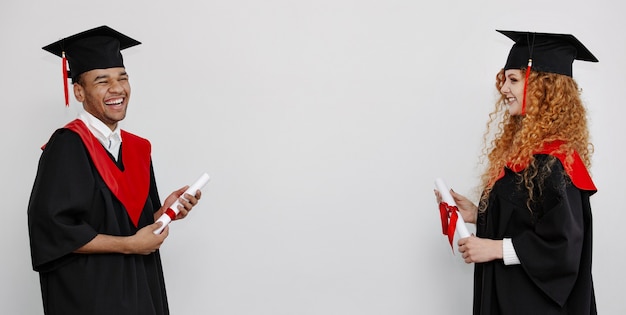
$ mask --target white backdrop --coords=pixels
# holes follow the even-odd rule
[[[202,200],[187,220],[174,223],[162,251],[172,314],[261,315],[471,314],[472,268],[451,252],[442,233],[432,190],[434,177],[443,176],[456,191],[476,197],[482,134],[496,98],[494,79],[513,43],[494,29],[573,33],[601,60],[598,64],[575,62],[574,77],[583,89],[596,151],[592,173],[599,190],[592,200],[595,215],[594,272],[598,307],[602,314],[626,314],[621,281],[626,280],[621,260],[615,257],[624,242],[617,230],[626,215],[621,205],[625,127],[622,96],[626,82],[626,50],[624,4],[613,0],[581,1],[476,1],[354,0],[106,1],[4,1],[0,6],[0,62],[4,75],[0,77],[3,101],[1,191],[5,214],[1,238],[0,299],[3,314],[42,314],[38,275],[31,269],[26,217],[26,209],[42,145],[54,130],[74,118],[80,105],[73,99],[69,110],[63,106],[60,60],[42,50],[42,46],[79,31],[106,24],[144,43],[123,53],[134,91],[124,129],[151,139],[156,173],[162,198],[207,171],[212,177]]]

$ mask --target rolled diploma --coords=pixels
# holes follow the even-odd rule
[[[171,222],[172,218],[176,216],[179,212],[178,205],[181,205],[178,198],[160,217],[156,222],[164,222],[158,229],[153,232],[155,234],[160,234],[165,227]],[[207,173],[203,173],[199,179],[186,190],[183,194],[187,193],[191,195],[195,195],[196,191],[204,187],[208,182],[210,178]],[[173,212],[173,216],[171,218],[168,212]]]
[[[436,189],[441,193],[442,201],[447,203],[448,205],[456,207],[456,203],[451,195],[447,186],[441,177],[435,180]],[[461,213],[458,211],[458,219],[456,225],[456,231],[461,238],[469,237],[470,235]]]

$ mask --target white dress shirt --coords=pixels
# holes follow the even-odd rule
[[[91,132],[98,140],[113,156],[117,161],[122,140],[120,130],[119,123],[113,131],[101,121],[89,113],[84,111],[79,114],[78,118],[83,121]]]

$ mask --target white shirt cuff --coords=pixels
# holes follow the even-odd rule
[[[512,265],[521,264],[521,263],[516,253],[511,240],[510,238],[504,238],[503,241],[503,260],[505,265]]]

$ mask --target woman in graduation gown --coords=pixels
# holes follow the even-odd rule
[[[504,68],[496,75],[496,86],[501,96],[491,117],[485,138],[495,128],[493,141],[486,140],[486,152],[488,163],[481,182],[483,193],[477,206],[462,195],[451,192],[465,221],[477,224],[476,235],[458,240],[459,250],[466,263],[475,263],[473,314],[597,314],[591,270],[592,254],[592,218],[589,197],[597,191],[588,172],[592,150],[586,122],[586,112],[580,98],[578,86],[572,77],[572,64],[575,59],[596,62],[596,58],[572,35],[558,34],[498,31],[515,41]]]

